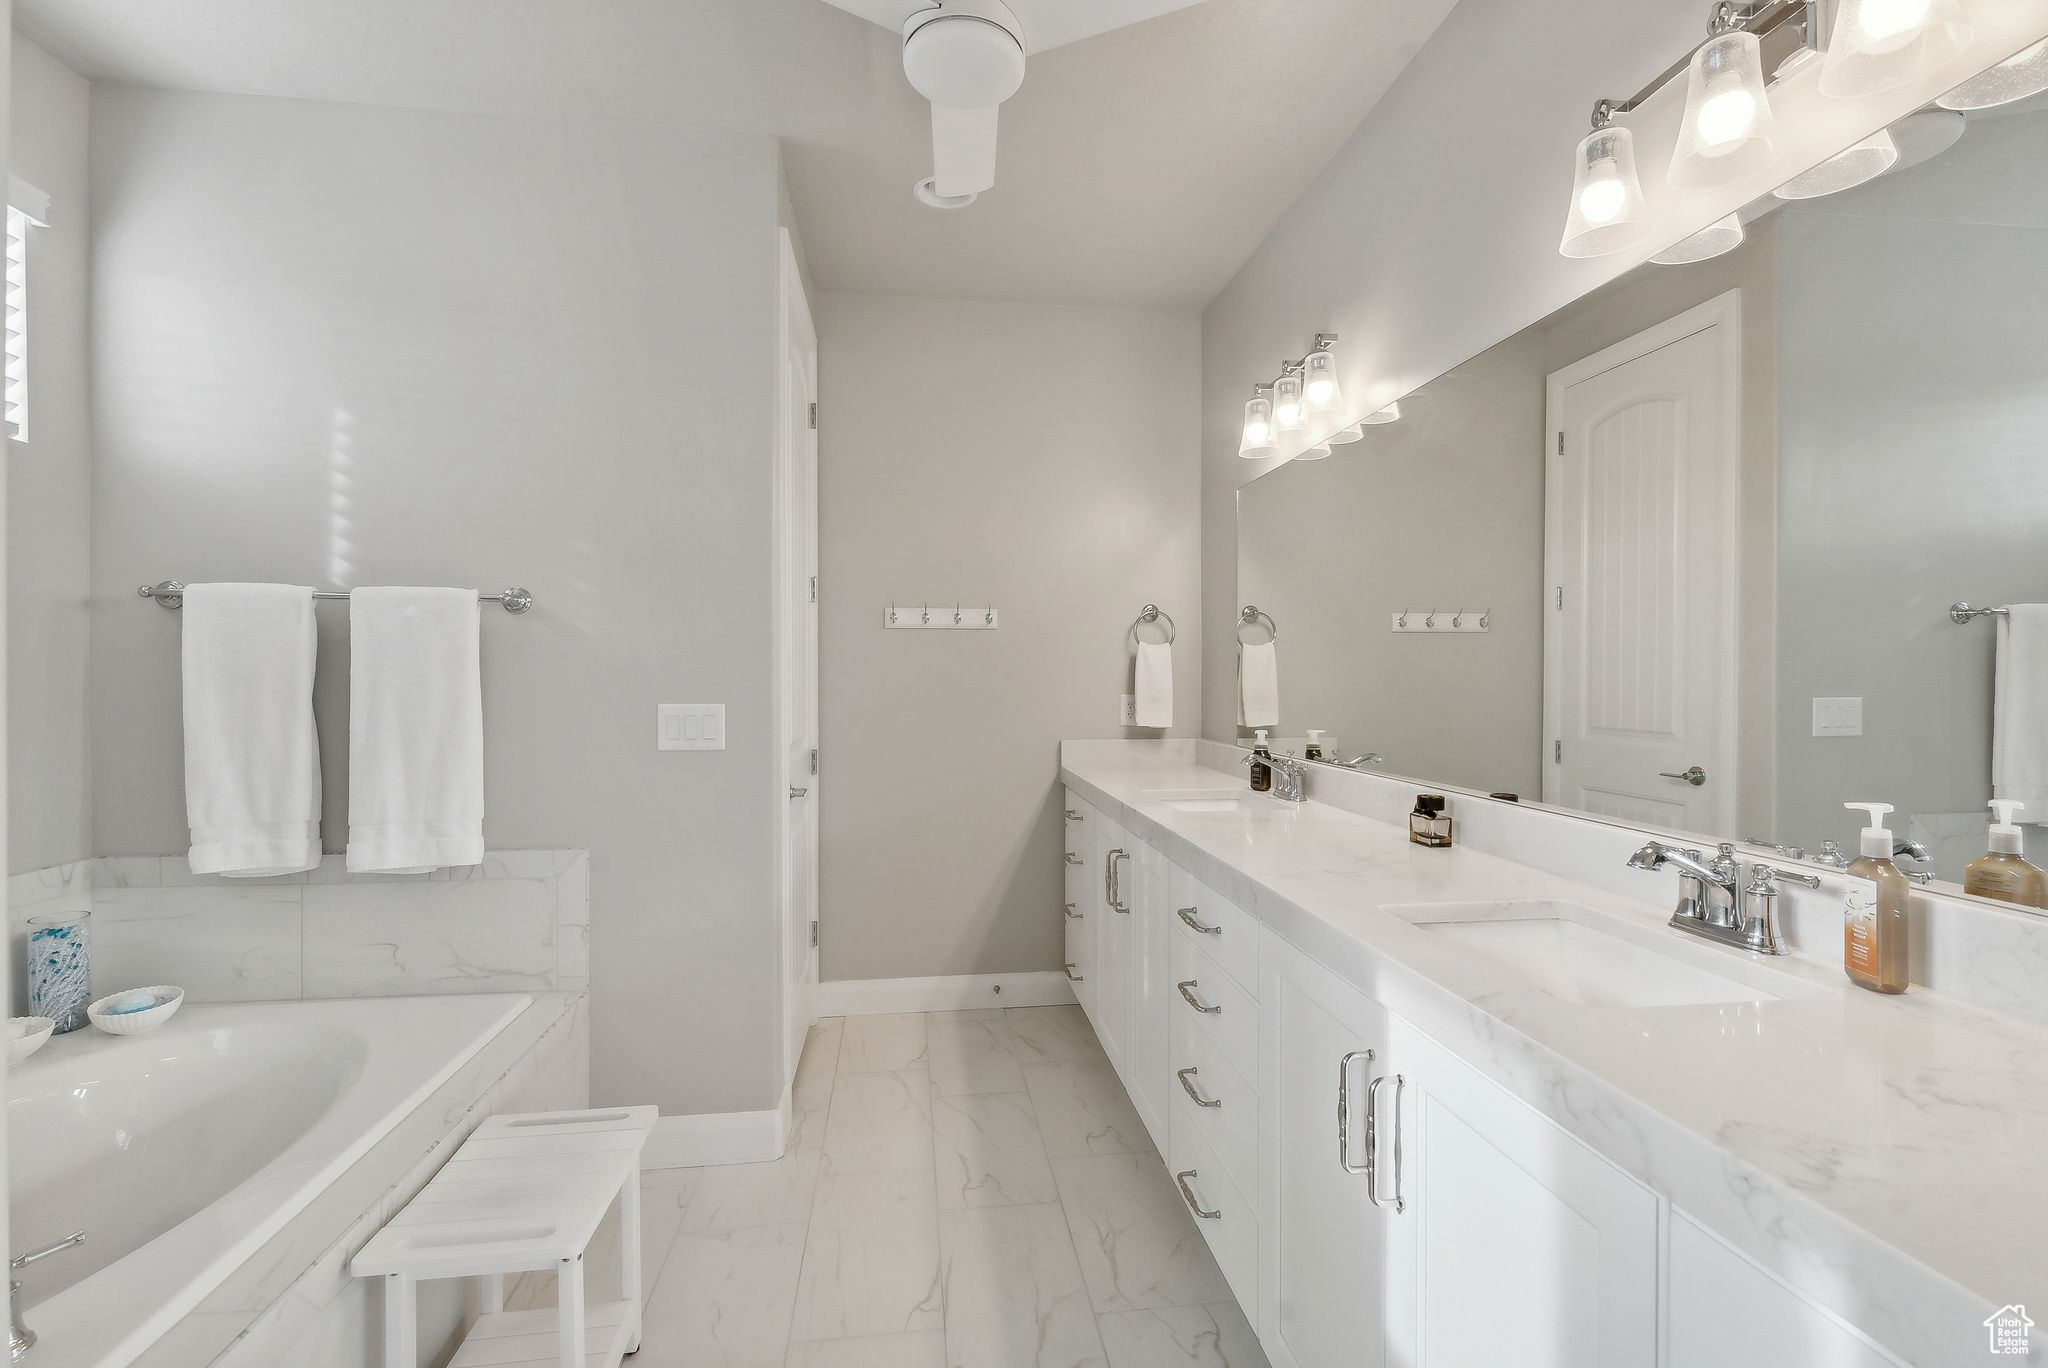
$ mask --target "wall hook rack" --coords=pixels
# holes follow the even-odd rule
[[[913,608],[901,608],[893,601],[885,608],[883,627],[894,630],[993,630],[999,626],[998,611],[992,606],[970,606],[957,599],[954,607],[948,610],[942,606],[935,612],[930,602],[921,602]]]
[[[1452,610],[1432,609],[1421,610],[1404,608],[1390,616],[1391,630],[1396,633],[1461,634],[1484,633],[1490,631],[1490,610],[1456,609]]]

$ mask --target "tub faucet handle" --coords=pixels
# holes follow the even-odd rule
[[[86,1239],[86,1231],[80,1230],[63,1239],[12,1259],[9,1268],[19,1270],[48,1257],[84,1243]]]
[[[19,1362],[27,1356],[34,1346],[37,1338],[34,1332],[27,1328],[22,1319],[19,1299],[23,1286],[21,1280],[10,1280],[10,1362]],[[84,1243],[87,1235],[81,1230],[61,1240],[12,1259],[9,1266],[13,1270],[22,1269],[45,1258]]]

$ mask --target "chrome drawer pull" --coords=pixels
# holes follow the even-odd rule
[[[1340,1059],[1337,1099],[1337,1153],[1341,1167],[1349,1174],[1369,1176],[1368,1191],[1370,1196],[1373,1165],[1372,1145],[1374,1136],[1373,1123],[1369,1111],[1367,1121],[1367,1135],[1368,1155],[1365,1164],[1353,1164],[1349,1158],[1350,1106],[1349,1078],[1351,1062],[1361,1059],[1369,1063],[1375,1059],[1374,1051],[1366,1049],[1349,1052]]]
[[[1067,821],[1077,822],[1084,819],[1081,813],[1072,809],[1066,809],[1064,814]]]
[[[1197,907],[1177,908],[1177,915],[1183,923],[1198,933],[1206,935],[1220,935],[1223,930],[1220,926],[1203,925],[1196,916]]]
[[[1222,1214],[1219,1210],[1204,1210],[1189,1186],[1188,1179],[1198,1176],[1198,1170],[1190,1170],[1176,1173],[1175,1178],[1184,1200],[1194,1215],[1201,1219],[1208,1220],[1220,1219]]]
[[[1075,904],[1066,902],[1063,906],[1064,914],[1068,919],[1084,919],[1084,915],[1076,910]]]
[[[1066,852],[1064,857],[1065,863],[1071,866],[1077,866],[1083,863],[1082,858],[1072,852]]]
[[[1125,849],[1113,849],[1108,854],[1105,871],[1106,897],[1109,905],[1114,911],[1127,914],[1131,908],[1122,900],[1121,885],[1121,870],[1118,860],[1129,861],[1130,855]]]
[[[1192,994],[1190,990],[1199,985],[1197,980],[1180,981],[1176,986],[1180,994],[1187,1003],[1198,1012],[1204,1014],[1219,1014],[1222,1010],[1221,1006],[1206,1004]]]
[[[1074,964],[1070,962],[1063,965],[1063,970],[1067,979],[1071,982],[1079,983],[1085,980],[1085,976],[1079,975],[1074,972]]]
[[[1376,1158],[1377,1122],[1376,1102],[1378,1090],[1390,1077],[1385,1075],[1376,1076],[1368,1085],[1365,1102],[1367,1110],[1366,1136],[1368,1148],[1368,1168],[1375,1170],[1368,1177],[1368,1196],[1375,1206],[1390,1206],[1398,1214],[1405,1211],[1405,1200],[1401,1194],[1402,1178],[1402,1130],[1400,1102],[1405,1089],[1405,1077],[1398,1074],[1391,1076],[1396,1086],[1393,1148],[1394,1190],[1390,1198],[1383,1197],[1379,1190]]]
[[[1176,1076],[1187,1095],[1201,1108],[1220,1108],[1223,1103],[1219,1100],[1206,1098],[1197,1091],[1189,1079],[1198,1073],[1198,1067],[1190,1067],[1178,1071]]]

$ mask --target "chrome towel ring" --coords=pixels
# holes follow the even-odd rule
[[[1253,605],[1245,605],[1240,613],[1236,633],[1240,645],[1253,644],[1269,644],[1277,639],[1277,624],[1271,616]],[[1246,640],[1246,631],[1248,627],[1263,627],[1267,633],[1266,641],[1260,642]]]
[[[1131,626],[1128,634],[1133,641],[1144,641],[1139,635],[1140,628],[1164,621],[1166,635],[1164,644],[1172,644],[1177,636],[1177,629],[1171,616],[1155,604],[1149,603],[1143,607]]]

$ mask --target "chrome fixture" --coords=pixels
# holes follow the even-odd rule
[[[1239,455],[1247,459],[1266,459],[1280,454],[1279,438],[1283,435],[1307,432],[1312,425],[1318,430],[1309,448],[1322,448],[1320,455],[1327,455],[1329,442],[1357,440],[1345,434],[1357,421],[1339,424],[1332,437],[1319,435],[1325,421],[1340,413],[1345,399],[1336,372],[1333,348],[1340,339],[1336,333],[1317,332],[1312,349],[1300,359],[1283,361],[1279,374],[1271,381],[1256,383],[1246,406]]]
[[[1986,608],[1974,607],[1965,601],[1959,601],[1949,606],[1948,615],[1956,625],[1964,625],[1977,618],[1984,617],[2010,617],[2009,610],[2005,608]]]
[[[1361,770],[1371,767],[1383,767],[1386,762],[1383,756],[1375,752],[1366,752],[1348,761],[1329,762],[1346,769]]]
[[[1277,639],[1277,624],[1271,616],[1253,605],[1245,605],[1240,611],[1236,632],[1237,639],[1242,644],[1269,644]],[[1263,626],[1268,634],[1266,643],[1248,643],[1245,636],[1245,628]]]
[[[1761,837],[1744,837],[1743,844],[1768,848],[1781,858],[1803,861],[1808,858],[1804,849],[1798,846],[1779,843]]]
[[[1192,1066],[1178,1071],[1176,1075],[1184,1091],[1196,1106],[1206,1109],[1220,1109],[1224,1103],[1219,1099],[1207,1098],[1197,1090],[1192,1081],[1198,1073],[1198,1068]]]
[[[1753,867],[1750,881],[1737,899],[1736,890],[1740,869],[1732,844],[1721,843],[1712,862],[1704,862],[1698,850],[1678,850],[1651,840],[1632,855],[1628,866],[1651,872],[1668,866],[1680,872],[1680,897],[1669,923],[1671,927],[1723,944],[1762,954],[1786,954],[1787,948],[1779,937],[1776,912],[1777,880],[1783,880],[1818,889],[1821,878],[1759,863]]]
[[[1851,861],[1843,853],[1838,842],[1831,840],[1823,840],[1819,853],[1812,857],[1812,862],[1832,869],[1846,869]]]
[[[1681,772],[1659,772],[1659,777],[1682,781],[1693,787],[1705,786],[1708,777],[1706,772],[1700,765],[1693,765]]]
[[[20,1311],[20,1294],[24,1285],[19,1279],[10,1279],[10,1360],[17,1363],[27,1356],[37,1342],[37,1335],[25,1326]],[[11,1270],[21,1270],[45,1258],[83,1244],[87,1235],[82,1229],[63,1239],[12,1259],[9,1266]]]
[[[1130,627],[1128,635],[1134,640],[1143,640],[1137,635],[1140,628],[1164,621],[1166,634],[1164,644],[1172,644],[1178,635],[1174,619],[1156,604],[1148,603],[1142,609]]]
[[[139,586],[137,596],[153,599],[160,607],[171,610],[182,609],[186,584],[175,580],[166,580],[153,585]],[[510,614],[523,614],[534,606],[534,597],[527,589],[515,587],[493,594],[476,591],[480,603],[495,602]],[[349,591],[315,591],[310,596],[317,601],[347,601],[350,597]]]
[[[1127,849],[1111,849],[1105,856],[1104,883],[1105,901],[1112,911],[1127,915],[1131,912],[1130,906],[1121,899],[1121,870],[1118,861],[1128,861],[1130,857]]]
[[[1204,1209],[1189,1184],[1189,1180],[1198,1176],[1198,1170],[1191,1169],[1175,1173],[1175,1179],[1181,1194],[1190,1211],[1199,1219],[1209,1220],[1221,1219],[1222,1214],[1220,1210]]]
[[[1742,947],[1758,953],[1780,955],[1788,953],[1788,948],[1779,937],[1776,904],[1778,893],[1776,880],[1784,879],[1817,889],[1821,882],[1818,877],[1782,870],[1760,863],[1753,866],[1750,882],[1743,891],[1741,921],[1738,931]]]
[[[1223,1010],[1221,1006],[1207,1003],[1195,995],[1193,990],[1199,986],[1198,980],[1191,979],[1178,982],[1176,988],[1183,1000],[1198,1013],[1206,1015],[1219,1015]]]
[[[1268,766],[1273,776],[1272,796],[1284,801],[1301,802],[1306,800],[1305,783],[1308,764],[1321,762],[1309,762],[1288,754],[1270,754],[1257,762]],[[1253,754],[1247,751],[1242,762],[1249,766],[1254,760]]]

